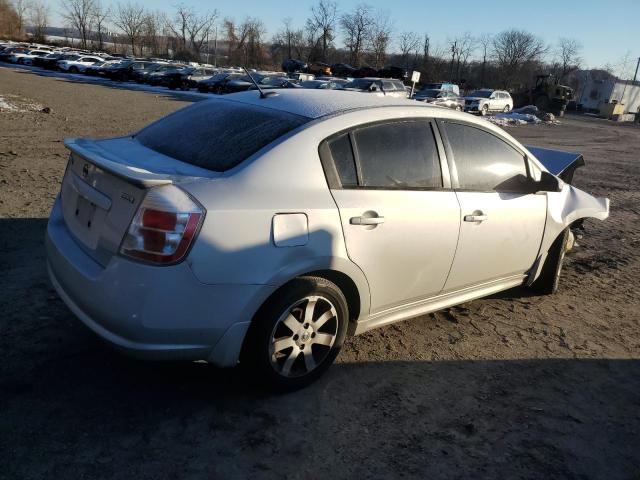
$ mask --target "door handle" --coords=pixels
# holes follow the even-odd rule
[[[464,216],[464,221],[467,222],[482,222],[488,219],[488,216],[484,214],[474,214],[472,215],[468,215]]]
[[[384,217],[351,217],[350,220],[350,224],[355,225],[378,225],[384,223],[385,219]]]

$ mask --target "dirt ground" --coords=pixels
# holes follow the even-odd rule
[[[348,341],[337,363],[320,382],[302,391],[283,396],[268,395],[249,386],[236,370],[219,370],[202,363],[178,364],[147,363],[124,358],[104,345],[76,320],[52,290],[46,275],[43,242],[46,220],[65,168],[66,153],[61,141],[68,136],[112,136],[127,133],[186,104],[178,98],[43,77],[28,71],[0,68],[0,95],[9,106],[0,111],[0,479],[73,478],[155,479],[188,478],[407,478],[640,479],[640,128],[580,117],[565,117],[560,125],[515,127],[508,130],[525,143],[583,152],[588,165],[577,172],[576,186],[611,199],[611,217],[605,222],[589,221],[581,246],[568,257],[558,295],[539,298],[520,288],[371,332]]]

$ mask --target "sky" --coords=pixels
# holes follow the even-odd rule
[[[458,0],[454,2],[421,0],[342,0],[337,2],[340,12],[349,11],[362,2],[378,10],[388,11],[393,23],[396,42],[400,32],[413,31],[420,35],[429,34],[433,45],[445,46],[447,39],[469,32],[473,35],[492,33],[511,28],[524,29],[540,37],[548,44],[555,45],[561,36],[578,40],[582,45],[583,67],[596,68],[608,64],[614,68],[614,73],[632,76],[640,53],[640,0],[529,0]],[[202,12],[218,9],[221,17],[230,17],[240,20],[247,15],[261,19],[266,26],[268,39],[281,28],[283,18],[290,17],[295,27],[302,27],[316,1],[306,0],[244,0],[240,1],[182,0],[187,4]],[[181,0],[136,0],[147,8],[172,12],[173,6]],[[48,0],[52,14],[52,26],[62,26],[59,3],[55,0]],[[116,1],[102,0],[104,5],[116,5]]]

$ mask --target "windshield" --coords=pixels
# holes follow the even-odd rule
[[[488,98],[489,98],[493,92],[492,91],[482,90],[472,92],[469,96],[471,97]]]
[[[283,135],[309,121],[309,118],[278,110],[247,104],[242,104],[221,100],[199,102],[164,118],[142,130],[135,137],[142,145],[183,162],[218,172],[222,172],[232,168],[262,148]]]
[[[435,98],[441,93],[441,90],[433,89],[423,89],[417,93],[417,96],[421,96]]]
[[[259,84],[264,85],[279,85],[283,83],[287,80],[286,78],[278,77],[266,77],[261,80],[260,80]]]
[[[371,80],[360,79],[356,79],[344,85],[344,89],[354,88],[352,89],[368,90],[373,83],[373,81]]]

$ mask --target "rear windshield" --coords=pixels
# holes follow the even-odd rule
[[[179,111],[145,128],[136,135],[137,140],[144,146],[181,161],[217,172],[223,172],[237,165],[257,151],[283,135],[309,121],[307,117],[298,116],[285,112],[236,102],[212,100],[199,102]]]

